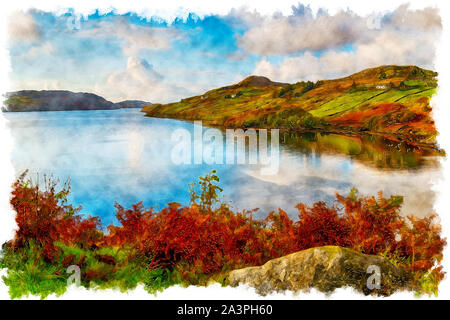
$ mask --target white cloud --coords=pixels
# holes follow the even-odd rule
[[[123,43],[122,49],[125,56],[137,56],[142,49],[152,50],[166,50],[171,48],[171,42],[176,39],[180,39],[180,32],[174,29],[168,28],[151,27],[141,26],[129,23],[124,17],[117,17],[110,21],[103,21],[96,23],[92,29],[86,30],[81,30],[78,35],[83,36],[108,37],[112,36],[124,42]]]
[[[250,27],[238,40],[238,45],[250,53],[261,55],[277,55],[292,54],[307,50],[313,51],[337,48],[347,44],[360,44],[369,43],[378,36],[381,30],[390,30],[399,34],[407,33],[428,32],[433,33],[441,29],[441,20],[437,10],[433,8],[426,8],[422,10],[410,10],[408,5],[403,5],[391,13],[365,16],[360,16],[350,11],[340,11],[333,15],[329,15],[326,11],[320,10],[314,15],[311,9],[302,5],[293,8],[294,14],[289,16],[277,15],[264,17],[245,11],[232,13],[235,21],[241,19],[243,25]]]
[[[8,23],[8,33],[11,40],[15,40],[31,42],[37,41],[41,39],[41,34],[38,23],[34,19],[30,12],[16,11],[10,15]]]
[[[419,29],[423,30],[438,29],[442,28],[442,24],[440,16],[437,8],[433,8],[429,7],[421,10],[411,10],[408,5],[403,5],[396,9],[393,13],[390,21],[389,21],[392,26],[404,29]]]
[[[235,27],[241,29],[247,29],[256,26],[261,25],[264,21],[264,16],[259,13],[259,12],[255,10],[253,11],[249,11],[248,8],[243,7],[239,8],[232,8],[228,14],[224,18],[231,24]]]
[[[179,99],[186,94],[185,90],[178,87],[165,81],[164,76],[155,70],[146,60],[135,57],[129,57],[127,61],[127,65],[125,69],[113,72],[109,74],[105,84],[97,84],[95,87],[95,92],[109,99],[116,101],[130,99],[137,99],[156,103],[161,102],[167,102]]]
[[[238,39],[238,45],[250,53],[262,55],[275,55],[290,54],[305,50],[321,50],[341,46],[364,38],[367,27],[365,20],[349,11],[341,11],[332,16],[322,12],[314,17],[310,8],[300,7],[304,9],[297,13],[297,15],[287,16],[279,15],[265,18],[259,23],[250,28],[243,36]]]
[[[46,55],[46,56],[51,55],[55,53],[55,49],[53,45],[49,42],[44,42],[36,44],[30,47],[28,51],[23,52],[19,57],[20,58],[30,60],[32,61],[37,58]]]
[[[108,78],[108,83],[113,83],[128,82],[131,84],[147,83],[148,84],[159,82],[162,78],[162,76],[152,68],[154,67],[145,60],[134,57],[129,57],[127,61],[127,65],[126,69],[117,72],[113,72]]]
[[[427,9],[415,11],[409,10],[407,6],[401,6],[391,14],[381,17],[379,29],[368,29],[365,35],[357,38],[352,42],[353,50],[348,51],[341,48],[335,48],[332,41],[329,49],[324,51],[321,55],[313,55],[313,49],[300,52],[295,56],[287,57],[277,64],[271,64],[264,56],[257,64],[253,74],[266,76],[276,81],[296,82],[302,80],[314,80],[339,77],[348,75],[366,68],[389,64],[408,65],[417,65],[421,67],[433,69],[434,65],[435,49],[440,36],[441,26],[440,18],[436,9]],[[284,47],[282,42],[277,50]],[[286,54],[291,50],[285,48]],[[267,56],[273,51],[268,50]],[[276,46],[273,42],[270,46]],[[291,49],[295,47],[293,42]],[[361,28],[359,23],[357,29]],[[304,43],[303,49],[307,47]]]
[[[15,81],[12,89],[15,90],[61,90],[65,89],[65,86],[59,80],[43,79],[37,79],[39,80],[31,79],[27,79],[25,80],[19,79]],[[75,89],[72,90],[76,91]]]

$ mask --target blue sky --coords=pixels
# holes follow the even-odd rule
[[[276,14],[266,15],[244,9],[234,9],[225,15],[210,15],[199,17],[195,13],[169,21],[156,17],[143,17],[134,13],[118,14],[112,11],[106,14],[95,13],[80,17],[70,10],[63,14],[33,10],[14,13],[9,22],[12,89],[62,89],[76,91],[93,92],[113,101],[128,99],[137,99],[155,102],[176,101],[187,96],[199,94],[207,90],[237,82],[252,74],[267,76],[275,81],[294,82],[304,80],[314,80],[344,76],[365,68],[386,64],[413,64],[433,69],[434,49],[440,34],[441,24],[438,12],[434,9],[411,10],[408,6],[402,6],[392,12],[376,13],[370,16],[359,16],[348,9],[330,15],[324,8],[314,12],[307,6],[297,4],[289,15]]]

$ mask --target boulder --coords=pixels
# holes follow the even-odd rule
[[[242,284],[246,284],[257,289],[258,293],[264,295],[274,291],[279,292],[286,290],[299,291],[307,291],[312,287],[328,294],[340,287],[352,287],[367,295],[390,295],[395,291],[407,288],[410,280],[409,273],[395,266],[383,257],[363,254],[350,249],[334,246],[323,246],[309,249],[271,260],[259,267],[251,267],[235,270],[229,273],[225,281],[228,285],[235,286]]]

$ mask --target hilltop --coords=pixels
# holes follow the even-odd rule
[[[63,90],[21,90],[23,91],[10,92],[6,94],[3,111],[10,112],[43,111],[56,111],[79,110],[110,110],[124,108],[141,108],[152,103],[136,100],[128,100],[116,103],[107,100],[95,94],[89,93],[79,93]]]
[[[246,128],[277,128],[291,130],[323,130],[333,132],[371,132],[401,136],[410,141],[425,143],[433,143],[436,135],[436,130],[431,115],[430,100],[437,87],[437,73],[414,66],[399,66],[391,65],[367,69],[343,78],[313,82],[303,81],[292,84],[273,82],[265,77],[251,76],[236,84],[211,90],[201,95],[183,99],[179,102],[146,106],[142,110],[148,116],[192,120],[203,120],[207,125]]]
[[[261,76],[249,76],[240,82],[236,85],[228,87],[224,87],[230,89],[246,87],[278,87],[288,85],[288,83],[272,82],[269,78]]]

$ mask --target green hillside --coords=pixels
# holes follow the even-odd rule
[[[142,109],[148,116],[192,120],[203,120],[206,125],[249,128],[277,128],[291,130],[323,130],[333,132],[369,132],[395,135],[413,142],[433,143],[436,135],[436,130],[431,115],[430,99],[436,91],[437,83],[437,73],[414,66],[382,66],[365,70],[344,78],[331,80],[323,80],[315,82],[306,81],[290,84],[273,82],[264,77],[252,76],[237,84],[212,90],[198,96],[187,98],[175,103],[147,106]]]

